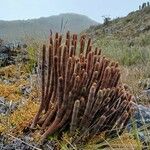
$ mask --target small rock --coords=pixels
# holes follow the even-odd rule
[[[3,115],[1,114],[6,115],[17,109],[18,105],[19,107],[20,102],[13,102],[15,103],[5,101],[5,98],[4,97],[0,97],[0,114]]]
[[[147,143],[149,141],[150,133],[150,129],[148,129],[147,126],[150,125],[150,108],[142,105],[133,104],[136,110],[133,116],[133,121],[134,119],[137,128],[140,129],[138,133],[139,136],[141,141]],[[132,130],[132,124],[129,120],[128,126],[127,124],[127,128],[129,131]],[[146,127],[147,129],[145,129],[141,130],[142,127]]]
[[[20,88],[21,94],[26,95],[30,94],[31,92],[31,87],[29,86],[23,85],[25,86],[23,86]]]

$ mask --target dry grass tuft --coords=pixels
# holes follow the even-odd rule
[[[21,134],[23,129],[29,124],[37,111],[39,106],[37,102],[30,100],[28,100],[23,106],[19,108],[11,114],[9,115],[11,116],[0,116],[0,132],[6,133],[4,132],[10,132],[14,134]]]
[[[0,84],[0,95],[4,97],[9,101],[17,101],[21,99],[21,95],[20,95],[18,86],[14,85]]]
[[[8,121],[9,119],[9,125],[10,123],[12,127],[13,125],[13,132],[14,130],[16,134],[17,131],[17,133],[22,131],[31,121],[33,117],[37,111],[39,106],[36,102],[32,101],[29,101],[26,103],[27,104],[17,110],[9,116]]]

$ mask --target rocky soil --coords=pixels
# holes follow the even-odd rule
[[[0,133],[0,150],[33,150],[33,149],[37,150],[41,149],[45,150],[49,149],[52,150],[56,149],[56,142],[53,140],[48,140],[48,142],[42,146],[35,142],[33,138],[28,132],[24,131],[23,130],[23,134],[18,136],[12,135],[13,134],[7,132],[7,134]],[[19,85],[19,91],[20,99],[16,101],[8,99],[9,94],[8,96],[7,96],[2,93],[0,93],[0,117],[4,117],[8,117],[16,111],[18,110],[27,104],[29,99],[33,92],[33,84],[36,84],[33,79],[32,76],[36,76],[36,73],[35,75],[27,74],[25,78],[28,83],[30,84],[23,84]],[[150,108],[145,106],[141,105],[134,104],[136,109],[133,119],[135,120],[137,128],[139,128],[141,132],[138,132],[140,139],[144,144],[148,144],[149,143],[150,131],[149,127],[150,123]],[[19,61],[22,60],[28,61],[26,52],[19,52],[9,49],[5,47],[1,46],[0,48],[0,52],[1,64],[2,68],[1,69],[5,68],[10,65],[15,64],[19,62],[24,64],[24,61]],[[20,78],[14,76],[9,78],[1,75],[0,78],[0,84],[10,85],[17,84],[15,83],[22,79],[22,77],[18,77]],[[132,130],[132,124],[133,123],[129,122],[127,128],[129,132]],[[140,129],[144,126],[148,126],[147,131],[149,132],[145,133],[145,130]],[[0,118],[0,124],[2,120]],[[20,59],[20,58],[24,58],[25,59]],[[34,101],[34,98],[31,99]],[[12,94],[11,92],[10,90],[10,94]]]

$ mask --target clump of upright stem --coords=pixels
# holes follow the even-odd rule
[[[75,33],[72,37],[67,31],[66,38],[64,45],[62,42],[62,36],[57,33],[54,38],[50,36],[49,48],[47,49],[45,45],[43,46],[42,55],[41,79],[42,83],[41,92],[42,96],[41,103],[39,110],[36,115],[32,123],[31,127],[34,128],[38,123],[41,127],[42,132],[42,141],[50,135],[54,133],[70,126],[70,132],[73,133],[78,129],[81,134],[88,133],[89,137],[90,137],[101,132],[113,129],[117,127],[121,131],[125,126],[127,122],[131,115],[132,110],[131,101],[131,95],[123,89],[119,83],[120,75],[120,70],[117,62],[112,62],[104,56],[101,55],[101,50],[97,48],[95,50],[92,46],[90,37],[86,43],[86,36],[81,36],[79,40],[77,39],[77,35]],[[78,46],[78,42],[79,41],[79,49]]]

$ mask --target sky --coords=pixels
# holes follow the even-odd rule
[[[98,22],[102,22],[103,21],[103,17],[102,16],[114,18],[119,17],[125,16],[132,11],[137,10],[139,6],[140,5],[144,2],[148,1],[146,0],[0,0],[0,20],[23,20],[42,17],[46,17],[63,13],[76,13],[85,15]]]

